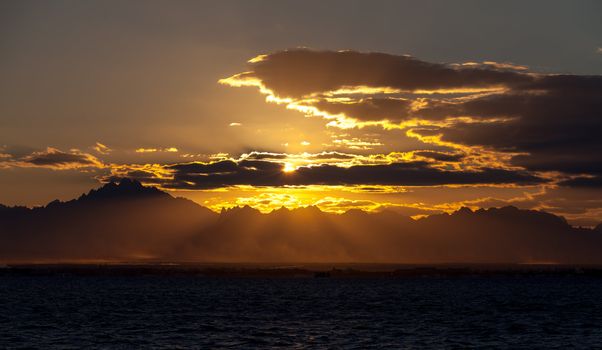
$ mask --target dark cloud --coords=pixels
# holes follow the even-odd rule
[[[256,79],[278,96],[292,98],[302,105],[314,107],[323,113],[332,115],[343,114],[358,121],[389,121],[395,123],[410,120],[420,120],[422,125],[413,131],[425,136],[442,134],[442,141],[469,146],[480,146],[493,151],[515,153],[508,165],[518,166],[533,172],[557,172],[569,180],[560,183],[567,186],[600,186],[602,171],[602,76],[583,76],[567,74],[534,74],[524,68],[492,62],[481,64],[474,63],[452,64],[430,63],[408,56],[348,51],[312,51],[305,48],[271,53],[251,62],[250,71],[236,77],[240,81],[245,78]],[[349,87],[390,88],[400,91],[359,89],[333,97],[329,92]]]
[[[379,165],[359,165],[348,167],[344,167],[332,165],[323,165],[300,167],[293,172],[283,172],[284,165],[279,163],[264,161],[239,161],[225,160],[209,164],[201,163],[192,163],[168,165],[164,168],[173,172],[173,179],[166,180],[149,177],[147,172],[132,171],[123,175],[149,183],[161,184],[164,188],[185,189],[208,189],[239,185],[267,186],[302,185],[383,185],[420,186],[458,184],[536,184],[545,182],[544,180],[526,172],[487,168],[477,171],[446,171],[429,167],[429,163],[420,161]]]
[[[356,157],[356,155],[338,152],[321,152],[323,153],[318,153],[311,156],[312,159],[340,159],[338,160],[352,159]]]
[[[455,66],[437,63],[424,62],[409,56],[402,56],[379,53],[364,53],[352,51],[315,51],[304,49],[296,49],[269,54],[262,60],[251,64],[251,71],[242,74],[240,78],[253,78],[261,80],[265,86],[279,96],[298,97],[334,90],[349,86],[389,87],[403,90],[432,89],[484,88],[494,85],[513,86],[531,82],[533,77],[523,73],[498,69],[492,66]]]
[[[565,186],[578,187],[598,187],[602,188],[602,176],[595,176],[591,177],[578,177],[566,180],[561,182],[560,184]]]
[[[435,160],[445,162],[458,162],[462,160],[465,156],[466,155],[460,154],[454,154],[441,152],[431,151],[418,151],[413,153],[416,155]]]
[[[360,120],[383,120],[387,119],[393,121],[399,121],[410,117],[410,109],[412,101],[407,99],[393,98],[367,98],[352,102],[335,102],[323,100],[313,104],[313,106],[332,115],[343,114],[348,117]]]
[[[211,163],[188,163],[178,164],[166,166],[167,169],[173,169],[176,173],[189,174],[199,174],[206,175],[210,174],[231,173],[236,172],[240,169],[236,162],[229,160],[225,160]]]
[[[33,152],[27,155],[17,157],[13,154],[9,154],[0,161],[0,165],[4,167],[40,167],[58,170],[67,169],[90,168],[100,168],[104,167],[103,163],[99,159],[92,155],[75,149],[65,152],[49,146],[46,150]]]
[[[24,159],[24,161],[30,163],[34,165],[43,166],[58,166],[71,164],[91,165],[95,163],[87,155],[83,154],[75,154],[62,152],[58,151],[59,152],[49,152],[37,154],[31,156]]]
[[[353,154],[351,154],[333,151],[326,151],[320,153],[304,154],[303,158],[307,159],[318,160],[340,160],[351,159],[357,156]],[[283,160],[295,155],[283,153],[267,152],[259,152],[255,151],[247,154],[241,155],[240,159],[249,160]]]
[[[469,101],[456,107],[459,114],[483,117],[512,117],[508,120],[485,123],[458,123],[436,130],[443,135],[443,140],[468,145],[479,145],[502,151],[524,153],[513,158],[510,163],[534,171],[555,171],[570,174],[602,175],[602,106],[602,77],[561,76],[547,78],[537,83],[536,87],[543,90],[536,93],[530,91],[488,96]],[[576,184],[598,186],[599,182],[591,180],[564,181],[566,185]]]
[[[252,152],[245,156],[245,159],[256,160],[277,159],[283,159],[287,158],[287,155],[282,153],[261,152]]]

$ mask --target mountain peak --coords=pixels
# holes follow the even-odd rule
[[[87,194],[82,195],[79,199],[82,200],[98,200],[114,198],[143,198],[163,196],[167,196],[168,194],[154,187],[146,187],[136,180],[127,178],[121,178],[118,183],[112,181],[97,189],[90,190]]]
[[[122,178],[117,186],[123,188],[143,188],[144,186],[138,181],[134,179],[126,178]]]
[[[220,214],[222,216],[243,215],[247,215],[260,214],[260,211],[248,205],[243,205],[245,206],[236,206],[228,208],[229,207],[222,207]]]
[[[468,215],[473,214],[473,211],[469,208],[465,206],[462,207],[453,214],[462,215]]]

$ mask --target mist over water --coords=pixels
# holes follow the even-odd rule
[[[169,348],[356,348],[538,348],[597,347],[602,341],[602,304],[602,280],[594,277],[445,277],[390,279],[331,279],[163,277],[3,276],[0,283],[0,348],[135,348],[146,347]]]

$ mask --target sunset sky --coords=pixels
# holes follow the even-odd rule
[[[567,217],[572,224],[590,226],[602,222],[602,3],[598,1],[438,1],[218,1],[208,2],[126,1],[5,1],[0,4],[0,204],[39,206],[56,199],[67,200],[113,179],[129,177],[191,199],[214,210],[244,204],[267,212],[277,208],[315,205],[324,211],[342,212],[355,208],[371,211],[394,210],[413,217],[456,210],[462,206],[474,208],[514,205],[521,208],[540,209]]]

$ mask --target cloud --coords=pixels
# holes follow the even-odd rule
[[[455,154],[442,152],[432,151],[417,151],[413,154],[418,156],[432,159],[437,161],[446,162],[458,162],[463,159],[465,155],[461,154]]]
[[[581,176],[565,180],[560,182],[561,185],[575,187],[602,187],[602,176],[591,176],[587,177]]]
[[[97,143],[92,147],[97,153],[104,155],[108,154],[112,152],[112,149],[111,149],[105,145],[99,142],[95,142]]]
[[[247,154],[242,154],[241,158],[252,160],[274,160],[285,159],[289,156],[288,155],[283,153],[263,152],[254,151]]]
[[[408,99],[398,98],[385,98],[369,97],[356,100],[344,100],[340,101],[334,100],[320,100],[315,103],[311,104],[320,110],[332,115],[343,114],[348,117],[364,121],[377,120],[389,120],[398,121],[412,117],[411,116],[412,101]]]
[[[68,153],[52,147],[48,147],[43,151],[36,151],[24,156],[16,157],[13,155],[9,155],[0,159],[0,167],[7,168],[16,167],[27,168],[31,167],[46,168],[57,170],[83,169],[102,168],[107,167],[101,160],[90,154],[82,152],[77,149],[71,149]]]
[[[166,148],[139,148],[134,151],[137,153],[151,153],[162,152],[175,153],[179,151],[177,148],[173,147],[170,147]]]
[[[233,86],[255,86],[272,102],[279,103],[308,115],[318,116],[328,120],[327,126],[345,129],[382,128],[372,139],[350,138],[333,139],[330,145],[363,150],[384,146],[383,138],[394,130],[404,130],[406,135],[424,143],[426,153],[444,150],[448,153],[465,155],[446,159],[481,168],[523,169],[533,173],[544,173],[564,186],[595,187],[602,185],[602,76],[532,73],[527,67],[505,62],[430,63],[408,56],[348,51],[317,51],[306,49],[295,49],[266,54],[250,61],[248,71],[223,79],[221,83]],[[444,163],[445,156],[419,152],[415,155]]]
[[[413,205],[390,203],[382,203],[369,200],[361,200],[327,196],[315,202],[313,205],[326,212],[342,213],[355,210],[361,210],[367,212],[372,212],[391,211],[406,216],[419,216],[442,213],[442,210],[434,210],[426,208],[422,208],[418,205]]]
[[[472,123],[458,122],[436,130],[442,134],[442,140],[469,146],[479,145],[502,152],[513,152],[518,154],[509,159],[511,164],[533,171],[559,172],[571,175],[581,175],[598,176],[602,175],[602,110],[602,76],[583,77],[579,76],[552,76],[544,78],[534,86],[538,89],[537,93],[520,91],[504,94],[487,96],[459,104],[457,113],[487,117],[505,116],[511,118],[506,120],[486,123]],[[562,181],[564,185],[581,185],[600,186],[600,181],[584,180],[577,181]]]
[[[210,189],[241,185],[260,186],[346,185],[385,185],[408,186],[457,185],[478,184],[514,184],[527,185],[543,183],[547,181],[526,172],[501,169],[484,168],[479,171],[449,171],[430,167],[428,162],[417,161],[370,165],[355,165],[347,167],[327,164],[297,167],[294,171],[284,171],[287,163],[258,160],[224,160],[207,163],[197,162],[166,165],[161,167],[161,176],[155,176],[152,171],[140,173],[140,169],[131,169],[124,167],[113,172],[113,177],[131,177],[147,183],[160,184],[163,188],[176,189]]]
[[[351,87],[369,87],[398,89],[403,91],[478,88],[489,88],[493,86],[514,86],[531,81],[533,77],[513,71],[497,69],[493,66],[489,67],[457,66],[421,61],[409,56],[402,56],[379,53],[366,53],[351,51],[316,51],[305,49],[294,49],[264,55],[262,60],[251,60],[249,71],[231,77],[222,81],[231,85],[258,82],[277,96],[298,98],[317,93],[333,91]]]

